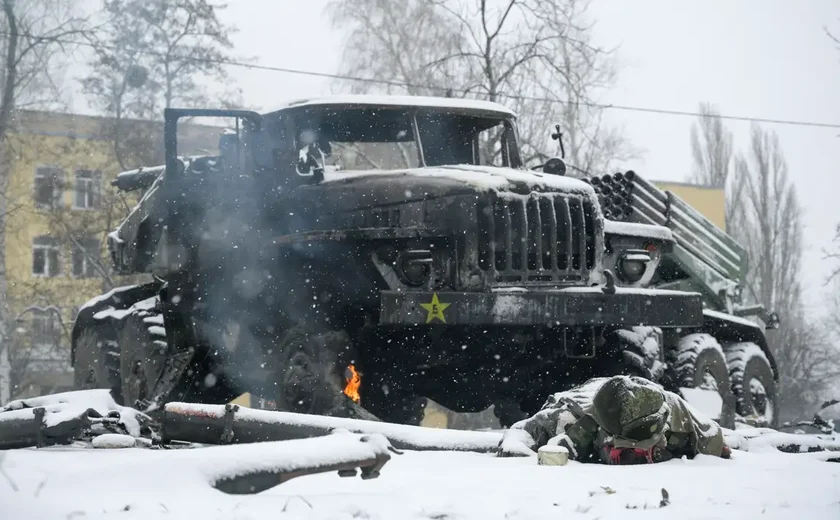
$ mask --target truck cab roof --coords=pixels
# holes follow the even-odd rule
[[[268,111],[266,115],[295,108],[325,106],[338,106],[366,108],[378,107],[385,108],[420,108],[453,112],[462,112],[486,115],[494,115],[509,118],[515,118],[517,114],[508,108],[498,103],[480,100],[456,98],[421,96],[373,95],[336,95],[295,100]]]

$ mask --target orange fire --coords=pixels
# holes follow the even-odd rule
[[[351,398],[354,402],[359,403],[360,401],[360,395],[359,390],[361,383],[361,377],[352,364],[348,366],[345,372],[345,378],[347,383],[344,389],[344,394]]]

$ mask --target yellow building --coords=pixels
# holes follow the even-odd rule
[[[678,197],[694,208],[718,227],[725,232],[726,229],[725,216],[726,212],[725,195],[725,190],[721,188],[687,183],[658,181],[653,182],[659,189],[670,191]]]
[[[136,196],[117,193],[109,183],[123,168],[136,168],[142,164],[125,164],[121,167],[114,151],[115,121],[105,118],[45,112],[22,111],[15,114],[14,129],[9,141],[11,175],[7,191],[8,213],[5,243],[10,325],[11,394],[13,398],[72,389],[72,370],[69,365],[69,337],[76,311],[81,304],[111,287],[134,283],[132,279],[112,276],[108,259],[106,236],[136,203]],[[123,121],[120,127],[123,138],[122,156],[162,162],[162,123],[147,121]],[[216,149],[220,128],[191,125],[181,135],[182,153],[194,153],[203,148]]]

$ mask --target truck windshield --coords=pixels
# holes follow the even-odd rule
[[[512,166],[510,151],[515,144],[512,124],[503,118],[480,115],[468,115],[428,110],[417,111],[386,108],[308,107],[294,116],[296,130],[295,145],[298,150],[314,144],[322,154],[327,170],[382,170],[458,164],[500,166]]]

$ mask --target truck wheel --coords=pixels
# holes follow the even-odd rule
[[[163,368],[166,350],[165,336],[161,336],[158,329],[164,329],[158,325],[147,323],[148,318],[153,318],[160,315],[150,314],[147,310],[130,314],[123,319],[120,334],[120,365],[122,405],[133,407],[138,402],[152,397],[151,393]]]
[[[660,380],[664,373],[664,364],[660,361],[661,341],[661,330],[656,327],[638,326],[631,329],[619,329],[608,332],[604,335],[607,350],[620,357],[621,368],[620,375],[635,375],[656,382]],[[614,372],[607,375],[616,375]]]
[[[722,407],[718,421],[722,427],[734,428],[735,408],[735,398],[730,385],[730,379],[725,357],[721,346],[713,336],[705,333],[695,333],[682,337],[674,350],[670,352],[670,359],[675,380],[678,387],[703,389],[716,391],[722,400]]]
[[[343,352],[352,351],[352,343],[346,332],[311,333],[298,326],[286,331],[280,341],[277,363],[277,387],[275,400],[278,410],[308,414],[358,418],[376,420],[375,416],[366,411],[344,394],[346,366],[340,362]]]
[[[77,338],[74,367],[74,385],[77,390],[109,388],[115,399],[121,399],[119,350],[116,333],[109,323],[102,322],[94,322],[84,327]]]
[[[777,390],[772,368],[765,354],[757,344],[750,342],[743,342],[726,345],[725,353],[733,392],[736,399],[738,413],[741,417],[755,419],[765,426],[773,427],[777,426],[778,410]]]

